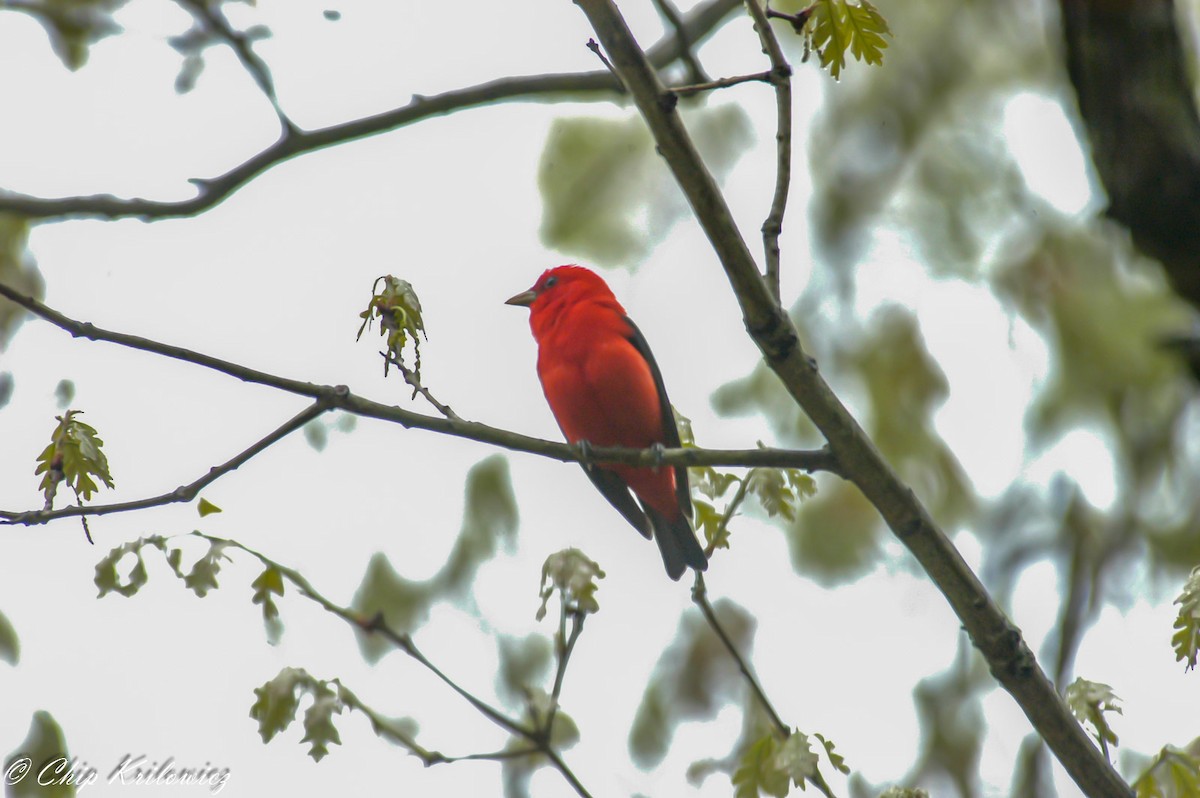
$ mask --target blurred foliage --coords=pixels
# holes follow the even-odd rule
[[[948,670],[923,678],[912,692],[921,727],[921,742],[917,759],[904,782],[915,783],[941,775],[947,777],[955,786],[959,795],[970,796],[977,793],[978,767],[982,752],[985,722],[980,698],[995,685],[984,660],[964,636],[959,638],[955,660]]]
[[[182,94],[192,91],[204,69],[204,55],[207,48],[227,43],[226,39],[206,20],[204,12],[197,14],[198,9],[208,8],[207,14],[221,14],[220,5],[233,0],[176,0],[180,6],[192,12],[193,16],[192,26],[185,32],[168,38],[168,44],[184,57],[174,85],[176,92]],[[270,29],[263,25],[253,25],[242,31],[236,31],[235,35],[248,46],[272,36]],[[253,5],[256,0],[245,0],[248,4]]]
[[[108,36],[121,32],[122,28],[113,20],[113,15],[126,4],[127,0],[30,0],[11,7],[23,11],[38,21],[47,32],[52,49],[67,68],[77,70],[86,63],[90,46]]]
[[[872,316],[865,328],[855,327],[853,333],[825,343],[829,348],[818,359],[827,378],[835,385],[856,381],[862,393],[859,421],[887,459],[942,523],[950,527],[973,516],[977,502],[969,479],[932,424],[934,415],[949,394],[945,376],[927,351],[914,316],[897,306],[884,306]],[[883,527],[877,512],[853,485],[837,479],[799,507],[793,518],[783,514],[795,569],[827,585],[861,576],[877,560]],[[749,376],[720,388],[712,398],[715,409],[726,416],[760,412],[768,418],[785,445],[814,446],[811,424],[767,367],[760,363]],[[841,387],[842,399],[855,405],[857,394]],[[802,304],[792,317],[803,315]]]
[[[1173,746],[1164,746],[1153,761],[1133,783],[1136,798],[1192,798],[1200,794],[1200,737],[1184,749]]]
[[[689,209],[656,148],[641,116],[631,111],[624,120],[590,117],[558,118],[551,126],[538,168],[538,184],[544,206],[540,235],[544,245],[606,267],[637,264]],[[752,141],[751,124],[739,105],[727,104],[681,106],[681,114],[708,167],[718,180],[727,174]]]
[[[57,384],[55,390],[55,398],[59,409],[65,409],[70,405],[74,398],[75,394],[75,385],[73,381],[68,379],[62,379]]]
[[[445,564],[431,579],[423,581],[410,580],[398,574],[382,552],[373,556],[351,606],[367,618],[381,612],[389,627],[403,633],[412,632],[426,621],[433,603],[443,600],[464,597],[480,566],[495,555],[498,542],[510,546],[514,543],[518,519],[517,509],[506,458],[495,454],[474,465],[467,474],[463,525]],[[375,635],[359,634],[359,647],[365,659],[373,664],[395,647]]]
[[[250,717],[258,722],[260,735],[264,743],[268,743],[278,734],[286,730],[296,719],[302,697],[307,694],[312,699],[303,716],[302,724],[305,734],[300,743],[309,745],[309,754],[317,763],[329,753],[329,745],[341,745],[340,735],[333,720],[347,710],[356,710],[366,715],[375,734],[381,738],[409,750],[428,762],[432,755],[416,742],[417,724],[409,718],[394,719],[383,716],[365,704],[338,680],[318,680],[302,669],[286,667],[275,678],[254,690],[256,699],[250,710]]]
[[[52,434],[51,441],[38,456],[35,474],[44,474],[39,486],[45,497],[45,509],[51,509],[59,484],[64,482],[75,494],[79,501],[89,500],[99,490],[96,479],[111,489],[114,485],[106,456],[103,451],[103,443],[95,429],[77,418],[82,411],[68,410],[64,415],[55,417],[59,422]]]
[[[40,300],[44,297],[44,282],[27,247],[30,225],[25,218],[0,212],[0,283],[24,294]],[[3,351],[12,335],[26,316],[26,310],[6,300],[0,303],[0,351]]]
[[[20,660],[20,642],[15,630],[4,613],[0,611],[0,659],[15,667]]]
[[[72,759],[67,747],[62,729],[49,712],[39,710],[33,714],[28,734],[25,739],[4,761],[5,798],[73,798],[78,791],[71,779],[61,777],[70,775],[69,770],[61,770],[60,766],[70,763]],[[38,777],[44,767],[50,768],[46,776]]]

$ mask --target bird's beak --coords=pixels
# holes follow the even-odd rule
[[[510,305],[528,307],[533,303],[537,295],[531,288],[506,300],[505,304]]]

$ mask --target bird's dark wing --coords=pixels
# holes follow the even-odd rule
[[[650,519],[634,499],[625,482],[618,475],[601,467],[584,465],[583,469],[599,491],[621,514],[636,529],[647,539],[652,538],[652,528]]]
[[[668,448],[681,448],[681,443],[673,412],[659,368],[645,338],[633,321],[624,317],[631,331],[628,339],[649,365],[656,387],[659,400],[663,429],[664,445]],[[686,518],[691,519],[693,514],[687,469],[685,465],[674,466],[676,495],[679,506]]]

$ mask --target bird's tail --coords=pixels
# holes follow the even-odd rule
[[[673,580],[679,580],[688,566],[702,572],[707,569],[707,559],[687,518],[681,512],[674,520],[669,520],[653,508],[644,507],[653,527],[654,537],[658,545],[668,576]]]

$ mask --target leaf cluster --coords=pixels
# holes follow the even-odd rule
[[[276,677],[253,691],[256,699],[250,710],[250,717],[257,721],[263,742],[267,743],[295,721],[304,694],[311,696],[312,702],[304,712],[302,723],[305,734],[301,741],[309,745],[309,756],[318,762],[329,754],[329,745],[341,745],[340,735],[334,723],[334,717],[346,710],[358,710],[367,716],[375,733],[381,738],[406,748],[428,762],[434,757],[415,742],[417,724],[409,718],[393,719],[381,715],[366,705],[337,679],[329,681],[316,679],[303,669],[284,667]]]
[[[356,341],[377,319],[380,323],[380,334],[385,337],[386,346],[384,370],[385,377],[391,364],[395,363],[403,369],[403,350],[408,341],[412,340],[414,355],[413,373],[419,381],[421,364],[419,345],[421,336],[426,336],[420,302],[410,282],[385,274],[375,280],[373,294],[366,309],[358,315],[363,321],[358,331]]]
[[[44,474],[38,489],[43,491],[46,501],[46,508],[51,509],[59,482],[64,482],[73,490],[79,500],[89,500],[98,490],[97,479],[111,489],[114,485],[107,458],[102,449],[103,442],[94,428],[77,418],[82,411],[68,410],[64,415],[55,417],[59,422],[52,434],[50,444],[38,455],[35,475]]]
[[[603,578],[605,574],[598,564],[578,549],[573,547],[551,554],[543,565],[539,595],[542,601],[536,615],[539,621],[546,616],[548,601],[557,590],[565,614],[586,614],[598,612],[599,608],[595,595],[598,588],[597,580]]]
[[[846,64],[846,51],[850,52],[856,60],[875,65],[882,64],[883,51],[888,45],[884,37],[891,35],[887,22],[874,6],[867,0],[860,0],[855,4],[842,0],[818,0],[811,7],[808,23],[804,28],[806,47],[816,52],[821,66],[829,69],[832,77],[838,79]]]

